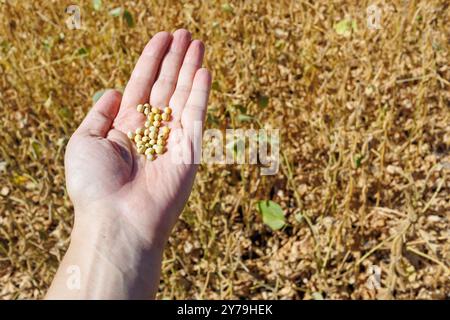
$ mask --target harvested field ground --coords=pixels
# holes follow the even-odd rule
[[[106,0],[96,11],[91,1],[0,1],[0,299],[43,298],[68,244],[74,211],[65,189],[63,158],[66,143],[92,104],[94,93],[105,88],[123,88],[144,45],[156,31],[185,27],[207,44],[206,63],[214,78],[207,128],[280,128],[280,170],[276,175],[262,176],[258,165],[202,165],[189,201],[166,249],[158,299],[368,299],[375,298],[416,299],[450,299],[450,135],[449,2],[444,0],[420,1],[278,1],[211,1],[120,1],[120,5]],[[287,225],[275,232],[262,222],[258,201],[272,200],[282,207]],[[68,29],[66,8],[75,2],[81,10],[81,29]],[[380,30],[368,29],[366,8],[373,3],[381,10]],[[353,21],[343,33],[342,20]],[[126,10],[110,12],[121,5]],[[381,282],[372,281],[380,274]]]

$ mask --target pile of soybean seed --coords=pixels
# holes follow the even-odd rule
[[[140,127],[135,130],[135,132],[131,131],[127,134],[130,139],[135,142],[138,154],[145,154],[148,160],[155,160],[157,155],[163,154],[166,150],[165,146],[166,146],[170,131],[170,128],[166,125],[171,119],[172,108],[166,107],[162,110],[156,107],[152,107],[147,103],[143,104],[140,104],[136,106],[137,111],[142,113],[146,116],[145,127]]]

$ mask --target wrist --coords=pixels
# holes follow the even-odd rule
[[[57,290],[50,290],[48,298],[118,299],[139,299],[154,298],[157,290],[164,246],[157,242],[148,241],[148,238],[144,238],[125,219],[123,215],[111,210],[107,212],[96,210],[96,212],[80,212],[77,207],[75,222],[71,237],[70,245],[57,276],[63,281],[54,281],[61,285]],[[72,290],[65,285],[68,279],[68,270],[73,270],[74,266],[78,270],[80,275],[79,288]],[[60,296],[54,297],[51,292],[59,292]]]
[[[164,247],[166,241],[164,237],[157,236],[148,230],[141,230],[140,226],[136,226],[131,223],[128,218],[129,212],[118,211],[117,208],[102,206],[102,209],[92,209],[82,212],[76,211],[74,226],[71,235],[71,246],[81,247],[84,250],[93,251],[100,257],[108,260],[119,272],[134,271],[139,272],[144,271],[142,267],[157,258],[161,260],[163,255]]]
[[[74,206],[75,211],[75,215],[74,223],[71,235],[71,239],[90,239],[91,243],[97,246],[104,245],[106,250],[115,245],[121,247],[123,240],[129,246],[138,250],[156,252],[162,253],[168,238],[166,234],[161,231],[161,228],[153,228],[152,223],[148,224],[143,218],[139,224],[132,223],[137,220],[130,218],[137,214],[133,210],[119,203],[111,202],[106,203],[102,202],[97,202],[85,207]],[[151,216],[157,216],[158,214],[154,212],[144,212],[144,215]]]
[[[148,247],[121,231],[117,230],[117,234],[112,235],[105,230],[94,236],[85,234],[83,230],[74,232],[66,257],[71,265],[78,265],[81,270],[82,279],[81,284],[81,296],[96,299],[149,299],[155,297],[158,287],[163,251],[156,247]]]

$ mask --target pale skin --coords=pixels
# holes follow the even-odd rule
[[[204,46],[201,41],[191,39],[191,34],[182,28],[172,34],[165,32],[158,33],[147,44],[134,69],[122,96],[119,92],[112,90],[106,92],[93,107],[69,141],[65,157],[65,167],[67,190],[74,206],[75,218],[69,249],[60,265],[46,298],[51,299],[146,299],[155,297],[158,287],[163,250],[172,229],[189,197],[198,166],[193,163],[175,164],[171,161],[172,153],[181,148],[193,156],[194,124],[204,120],[212,78],[208,70],[202,68]],[[166,153],[151,162],[137,152],[134,143],[127,137],[126,133],[144,125],[145,115],[136,111],[136,105],[147,102],[158,107],[170,106],[173,110],[173,119],[168,125],[179,134],[170,134]],[[79,274],[80,281],[73,280]]]

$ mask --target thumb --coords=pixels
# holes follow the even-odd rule
[[[111,128],[113,122],[118,112],[120,105],[122,97],[121,93],[116,90],[107,90],[95,104],[82,122],[79,127],[76,131],[76,134],[88,135],[98,137],[105,137]]]

